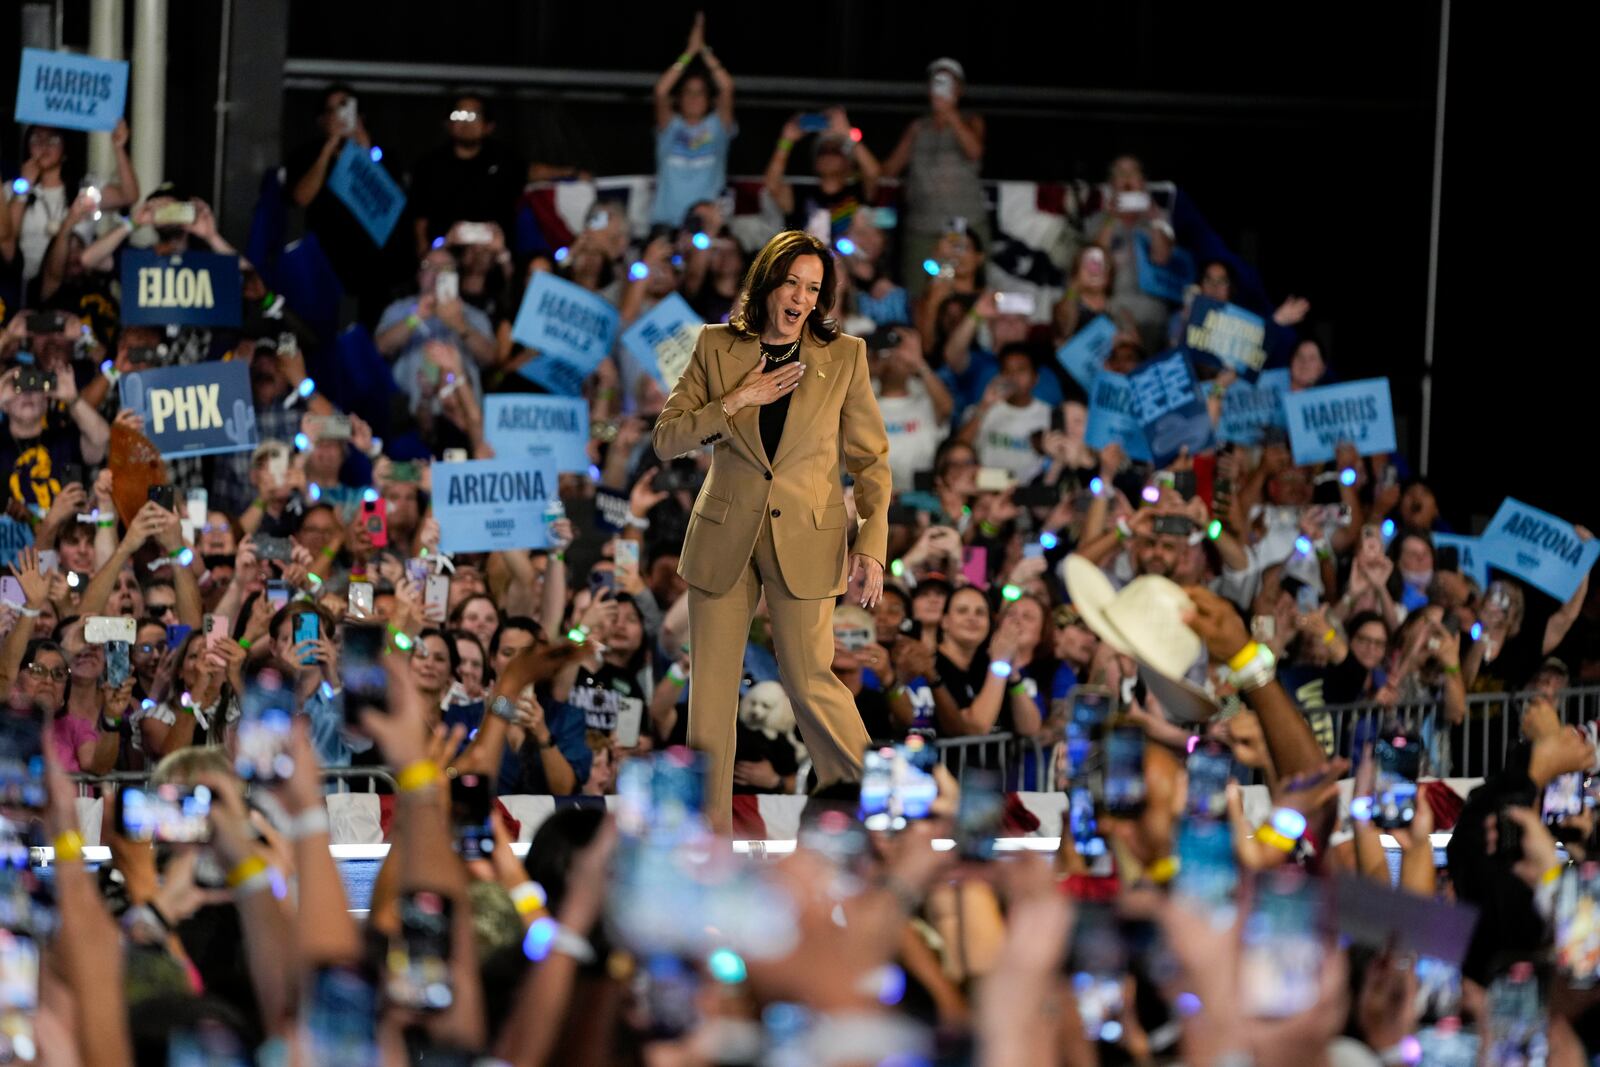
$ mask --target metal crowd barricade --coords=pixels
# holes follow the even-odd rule
[[[381,783],[393,791],[398,790],[393,769],[383,766],[364,766],[358,767],[324,768],[319,772],[324,784],[337,783],[343,788],[348,788],[349,783],[364,780],[368,782],[366,792],[377,792],[376,786]],[[98,797],[105,785],[121,786],[147,783],[151,775],[149,770],[139,771],[120,771],[97,775],[83,774],[73,774],[69,776],[81,795]]]
[[[936,739],[933,744],[947,770],[960,782],[969,766],[990,768],[1004,772],[1011,768],[1011,744],[1014,735],[1006,732],[972,736]]]
[[[1315,727],[1321,718],[1330,719],[1334,754],[1355,758],[1358,746],[1374,738],[1383,726],[1394,720],[1424,735],[1431,755],[1448,757],[1442,766],[1436,758],[1425,773],[1441,776],[1479,778],[1493,775],[1503,768],[1506,752],[1521,739],[1521,718],[1531,700],[1542,695],[1532,691],[1512,692],[1468,693],[1464,720],[1459,724],[1448,723],[1444,701],[1403,702],[1390,707],[1373,701],[1303,710]],[[1600,685],[1560,690],[1551,700],[1563,725],[1576,725],[1600,718]]]

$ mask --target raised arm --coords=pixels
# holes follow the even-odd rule
[[[763,178],[765,188],[775,205],[786,215],[794,210],[794,192],[792,186],[784,179],[791,151],[804,135],[795,118],[791,117],[784,125],[770,157]]]
[[[684,51],[660,76],[653,89],[653,97],[657,131],[665,130],[672,119],[673,113],[671,94],[677,83],[692,60],[704,48],[704,15],[697,11]]]

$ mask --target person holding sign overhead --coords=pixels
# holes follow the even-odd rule
[[[66,132],[49,126],[32,126],[26,134],[28,156],[19,167],[19,178],[12,186],[14,194],[8,206],[13,238],[23,254],[23,282],[30,283],[40,271],[46,250],[65,220],[74,196],[94,188],[101,211],[113,211],[136,202],[140,195],[139,182],[127,150],[128,128],[124,121],[118,121],[111,138],[117,164],[117,177],[100,187],[92,186],[93,178],[84,176],[67,151]],[[0,248],[8,259],[16,248]]]
[[[663,460],[714,445],[711,466],[690,518],[678,569],[688,584],[691,661],[688,743],[710,755],[706,809],[714,827],[730,828],[741,648],[758,598],[765,592],[776,657],[821,786],[859,778],[862,755],[870,740],[849,692],[832,673],[834,599],[846,591],[847,513],[841,477],[853,475],[857,530],[849,561],[849,586],[869,610],[882,595],[891,482],[886,431],[873,394],[864,340],[842,335],[828,316],[836,292],[834,260],[826,244],[801,231],[785,231],[766,243],[746,275],[741,308],[727,326],[707,325],[655,425],[652,444]]]

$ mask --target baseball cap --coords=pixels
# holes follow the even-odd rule
[[[950,73],[958,80],[962,82],[966,81],[964,69],[959,61],[951,57],[941,57],[930,63],[927,69],[927,74],[930,78],[941,71]]]

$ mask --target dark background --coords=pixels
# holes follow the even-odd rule
[[[783,119],[798,109],[844,102],[874,151],[886,155],[918,104],[869,90],[843,102],[810,94],[809,78],[916,83],[930,58],[950,54],[966,65],[972,106],[990,121],[985,176],[1018,179],[1099,178],[1114,154],[1137,153],[1151,176],[1179,182],[1233,247],[1257,264],[1274,301],[1295,292],[1313,301],[1307,329],[1322,340],[1339,377],[1390,376],[1404,450],[1418,458],[1440,4],[1232,7],[1108,1],[1053,6],[1002,0],[973,5],[825,0],[803,6],[744,3],[706,3],[708,40],[732,74],[792,79],[782,90],[740,94],[731,173],[759,173]],[[1516,22],[1505,9],[1455,3],[1451,12],[1431,473],[1456,528],[1474,528],[1507,493],[1600,529],[1600,507],[1588,487],[1592,437],[1585,419],[1591,379],[1575,354],[1589,280],[1550,269],[1585,226],[1588,195],[1577,158],[1592,122],[1568,119],[1569,102],[1592,95],[1576,87],[1580,35],[1541,16]],[[249,54],[299,58],[621,72],[632,77],[497,89],[501,135],[527,156],[609,174],[653,170],[649,82],[680,53],[695,6],[460,0],[447,3],[235,0],[234,14],[279,29],[233,46],[233,119],[253,121],[250,95],[282,104],[281,137],[250,146],[253,159],[281,158],[313,133],[319,78],[249,78]],[[169,22],[167,175],[203,192],[212,189],[221,3],[173,0]],[[442,139],[445,80],[424,83],[403,70],[386,85],[360,85],[369,130],[398,170]],[[0,84],[15,84],[16,18],[0,14]],[[86,44],[88,0],[62,0],[64,40]],[[233,181],[226,197],[253,203],[254,184]],[[14,174],[19,139],[11,138],[0,166]],[[1570,297],[1549,282],[1573,276]]]

